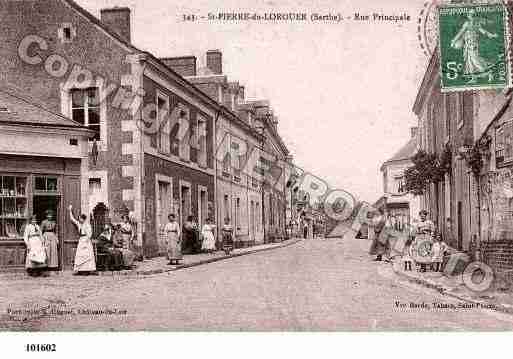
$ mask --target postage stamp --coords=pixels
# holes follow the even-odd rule
[[[507,11],[503,4],[495,4],[477,5],[477,4],[458,6],[444,5],[439,7],[439,39],[441,86],[442,92],[505,88],[511,85],[510,77],[511,71],[508,59],[508,38]]]

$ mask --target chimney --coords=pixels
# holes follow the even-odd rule
[[[131,39],[130,12],[131,14],[130,8],[126,7],[115,7],[111,8],[101,9],[100,13],[101,17],[101,22],[105,25],[112,31],[130,43]]]
[[[169,67],[179,74],[184,77],[191,76],[196,76],[196,56],[182,56],[184,57],[163,58],[159,59],[163,62]]]
[[[411,138],[415,138],[417,135],[418,131],[418,127],[414,126],[416,127],[411,127],[410,130],[411,134]]]
[[[206,52],[206,57],[207,63],[206,61],[207,68],[211,70],[214,74],[222,74],[222,55],[221,51],[217,50],[210,50]]]

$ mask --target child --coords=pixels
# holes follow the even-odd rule
[[[405,246],[403,252],[404,270],[407,271],[412,271],[412,240],[411,238],[406,241]]]
[[[432,247],[432,256],[434,268],[434,271],[439,272],[443,271],[442,270],[442,265],[444,253],[445,253],[448,247],[447,246],[443,241],[441,233],[437,232],[435,235],[435,241]]]

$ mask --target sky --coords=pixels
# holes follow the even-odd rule
[[[331,188],[346,190],[358,199],[374,203],[383,193],[380,166],[408,141],[411,127],[418,123],[411,109],[429,59],[420,48],[417,30],[417,20],[424,5],[423,0],[318,0],[314,2],[301,0],[225,0],[221,1],[205,0],[75,0],[82,6],[98,17],[101,8],[126,5],[132,9],[132,41],[134,45],[159,57],[196,55],[200,67],[205,65],[206,50],[219,49],[223,54],[223,72],[233,81],[238,81],[245,86],[247,98],[269,99],[279,121],[279,131],[292,154],[297,166],[325,180]],[[365,14],[380,13],[387,15],[407,13],[411,18],[410,22],[360,22],[345,20],[340,23],[306,22],[210,22],[203,20],[184,22],[181,16],[191,14],[207,16],[211,12],[300,12],[326,14],[340,14],[353,17],[355,13]]]

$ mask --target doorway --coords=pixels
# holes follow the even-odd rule
[[[56,196],[50,196],[38,195],[33,197],[33,214],[36,215],[37,221],[40,224],[46,217],[46,210],[52,211],[54,215],[54,219],[58,222],[60,211],[59,209],[60,197]]]
[[[181,199],[180,207],[181,217],[182,222],[181,224],[183,228],[183,225],[186,221],[188,216],[192,214],[191,207],[191,195],[190,186],[184,185],[180,185],[180,201]]]
[[[59,249],[63,247],[62,222],[60,219],[61,210],[60,212],[60,203],[61,197],[59,196],[35,195],[33,198],[33,215],[36,215],[37,223],[41,224],[42,221],[46,219],[47,211],[52,211],[54,221],[57,223],[57,227],[58,249],[59,247],[58,254],[58,268],[60,269],[62,266],[62,250]]]

